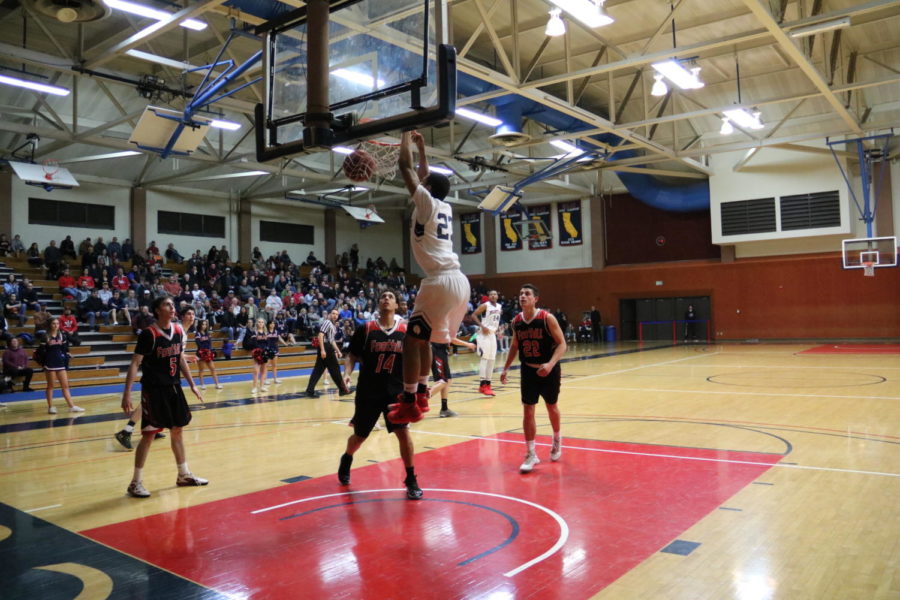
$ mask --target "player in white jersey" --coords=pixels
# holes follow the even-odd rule
[[[429,410],[428,403],[427,381],[431,365],[431,342],[448,344],[455,335],[466,311],[470,290],[468,279],[461,273],[459,261],[452,244],[453,219],[451,206],[444,200],[450,189],[449,179],[441,174],[429,172],[424,141],[418,132],[404,132],[401,137],[398,168],[409,191],[414,208],[411,220],[412,254],[426,276],[422,281],[408,325],[403,347],[403,370],[404,392],[401,402],[394,406],[388,417],[394,423],[416,422]],[[412,147],[414,143],[417,149],[419,164],[414,168]]]
[[[496,335],[500,325],[502,307],[498,302],[498,293],[495,289],[488,292],[488,301],[480,305],[473,313],[473,320],[478,324],[480,328],[476,338],[477,348],[480,358],[480,382],[479,393],[488,396],[496,396],[491,387],[491,382],[498,344]]]

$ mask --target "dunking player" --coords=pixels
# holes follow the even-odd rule
[[[551,461],[558,461],[561,456],[560,414],[557,403],[560,390],[561,372],[559,361],[566,350],[565,338],[556,319],[549,311],[535,307],[539,296],[538,288],[531,284],[524,284],[519,293],[519,304],[523,311],[512,320],[513,340],[501,377],[501,383],[507,383],[508,371],[517,354],[521,356],[521,376],[520,387],[524,413],[523,420],[524,437],[527,445],[527,453],[519,471],[529,473],[540,461],[535,452],[536,423],[535,418],[535,407],[540,396],[544,399],[553,432],[553,439],[550,456]]]
[[[187,335],[181,325],[173,322],[176,312],[172,299],[167,295],[153,299],[151,309],[158,322],[141,331],[127,376],[121,404],[123,411],[130,415],[134,408],[131,401],[131,388],[139,368],[142,369],[141,384],[142,436],[135,453],[134,475],[126,491],[130,496],[141,498],[149,497],[150,493],[142,484],[142,471],[155,435],[164,428],[170,428],[172,449],[178,469],[176,486],[200,486],[208,484],[208,480],[194,476],[189,470],[186,459],[182,430],[191,420],[191,413],[181,386],[179,371],[185,378],[195,396],[202,402],[202,397],[193,380],[188,366],[182,352]]]
[[[132,449],[132,443],[131,439],[135,424],[141,413],[141,404],[137,405],[129,416],[129,420],[123,429],[119,431],[115,434],[115,439],[126,449]],[[193,307],[189,306],[183,310],[181,317],[181,325],[185,333],[189,332],[193,326],[195,321],[195,312]],[[184,354],[183,356],[188,363],[197,361],[196,355]],[[161,439],[166,436],[161,432],[157,432],[154,439]]]
[[[477,348],[480,358],[480,382],[479,393],[488,396],[496,396],[491,388],[491,383],[498,344],[496,334],[499,329],[502,307],[498,302],[498,293],[495,289],[488,292],[488,301],[480,305],[472,314],[473,320],[478,324],[480,328],[476,338]]]
[[[401,401],[389,412],[389,419],[398,424],[421,421],[423,409],[428,409],[427,380],[431,363],[431,348],[429,342],[448,343],[455,334],[465,313],[470,292],[469,280],[462,273],[457,255],[453,252],[452,239],[453,218],[451,206],[443,200],[449,192],[450,184],[447,176],[429,172],[423,137],[418,133],[404,132],[401,137],[398,166],[414,205],[411,221],[413,255],[426,276],[422,281],[408,325],[403,348],[403,372],[404,392]],[[417,169],[413,168],[412,143],[417,147],[419,162]]]
[[[355,399],[355,410],[351,422],[354,432],[348,439],[345,453],[341,456],[338,477],[341,485],[350,484],[350,470],[354,454],[361,446],[376,425],[379,415],[385,415],[387,431],[396,434],[406,473],[405,483],[409,500],[419,500],[423,494],[417,483],[413,462],[414,448],[407,424],[396,424],[387,420],[388,405],[394,402],[403,389],[402,373],[403,343],[406,333],[406,322],[394,318],[398,304],[394,291],[386,290],[379,297],[379,318],[357,327],[351,340],[349,351],[345,359],[344,384],[349,389],[351,376],[356,362],[360,362],[360,372]]]

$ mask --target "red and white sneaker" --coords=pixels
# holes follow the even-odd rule
[[[388,406],[389,410],[387,417],[390,422],[396,424],[405,424],[417,422],[423,419],[423,415],[416,401],[408,402],[403,402],[403,394],[398,397],[399,402]]]
[[[415,402],[421,413],[425,413],[430,411],[429,401],[430,391],[425,393],[416,393],[416,402]]]
[[[492,384],[488,383],[484,385],[483,384],[481,391],[482,395],[493,397],[497,395],[492,391],[491,385]]]
[[[197,477],[190,473],[183,475],[178,475],[176,481],[176,485],[180,487],[195,486],[203,486],[208,485],[209,481],[205,479]]]

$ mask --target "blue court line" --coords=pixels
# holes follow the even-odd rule
[[[725,510],[732,511],[741,512],[744,510],[739,508],[725,507],[717,507],[721,510]]]

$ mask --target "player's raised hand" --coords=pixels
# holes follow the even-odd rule
[[[424,145],[424,138],[419,132],[414,130],[414,131],[410,132],[411,141],[418,145]]]

